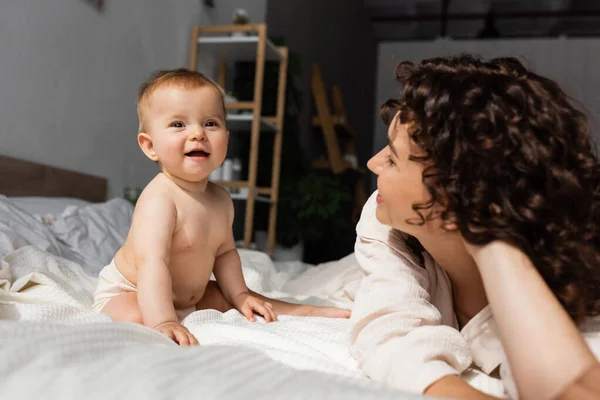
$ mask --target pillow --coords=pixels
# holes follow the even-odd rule
[[[76,262],[79,261],[76,254],[72,253],[68,248],[60,243],[51,231],[48,226],[38,220],[32,215],[16,206],[7,197],[0,195],[0,257],[3,257],[21,247],[28,245],[33,245],[40,249],[60,257],[72,259]]]
[[[56,217],[49,227],[58,240],[79,256],[83,261],[83,265],[91,270],[93,274],[97,275],[103,267],[110,263],[118,249],[122,246],[128,234],[133,214],[134,206],[129,202],[120,198],[116,198],[104,203],[94,203],[81,207],[69,207],[60,215]]]
[[[59,198],[45,197],[30,196],[26,197],[9,197],[8,200],[9,200],[22,210],[34,215],[38,215],[43,217],[48,215],[57,216],[61,214],[69,206],[73,206],[82,207],[91,204],[90,202],[80,199],[63,197]]]

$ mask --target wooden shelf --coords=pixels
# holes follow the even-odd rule
[[[254,24],[195,26],[191,34],[189,58],[189,69],[195,71],[198,67],[198,54],[206,55],[215,59],[218,63],[218,77],[215,81],[224,89],[226,84],[227,64],[237,61],[247,61],[255,64],[253,97],[251,101],[238,101],[226,102],[225,106],[228,111],[227,124],[230,131],[244,131],[249,133],[250,144],[247,177],[247,181],[221,181],[213,182],[225,188],[240,189],[230,191],[233,199],[245,200],[244,233],[244,247],[249,248],[252,242],[255,213],[254,209],[256,201],[269,204],[268,230],[268,252],[272,254],[275,247],[275,238],[280,171],[281,151],[283,137],[282,130],[284,118],[289,50],[286,46],[277,47],[268,39],[266,23]],[[262,108],[264,78],[266,61],[274,61],[279,63],[276,116],[261,116],[258,111]],[[271,187],[256,187],[256,183],[259,158],[259,142],[262,132],[274,133],[267,138],[273,141]],[[261,153],[261,163],[264,157]]]
[[[214,183],[222,187],[227,188],[247,188],[249,185],[247,181],[211,181]],[[257,194],[264,195],[272,195],[272,187],[257,187],[256,190]]]
[[[252,110],[255,106],[254,102],[225,102],[225,105],[226,109],[241,110]]]
[[[214,183],[222,187],[229,188],[244,188],[248,187],[248,182],[246,181],[211,181]]]
[[[277,126],[277,117],[265,116],[261,118],[265,119],[264,120],[276,126]]]
[[[244,113],[242,114],[231,114],[227,115],[227,123],[229,131],[250,131],[253,119],[253,115],[249,113]],[[268,117],[261,117],[261,131],[270,131],[272,132],[277,131],[277,124]]]
[[[268,197],[257,195],[255,195],[255,200],[258,202],[271,204],[275,204],[277,202]],[[235,200],[245,200],[249,199],[247,194],[234,193],[230,193],[232,199]]]
[[[260,38],[256,35],[238,36],[222,35],[217,36],[202,36],[198,38],[201,53],[208,53],[218,58],[230,61],[255,61],[257,53],[257,45]],[[267,39],[265,49],[265,60],[278,61],[284,58],[282,54],[276,46],[271,41]]]
[[[257,188],[257,192],[258,194],[262,194],[271,195],[272,193],[272,189],[269,187],[260,187],[262,188]]]

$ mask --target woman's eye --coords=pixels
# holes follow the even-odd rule
[[[390,155],[389,154],[386,158],[386,164],[391,166],[395,165],[395,164]]]
[[[172,122],[169,126],[169,127],[182,128],[184,127],[184,124],[180,121],[175,121],[177,122]]]

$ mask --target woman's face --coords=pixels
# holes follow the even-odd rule
[[[389,144],[382,150],[370,159],[367,165],[370,170],[378,176],[377,183],[378,189],[376,217],[382,223],[417,237],[424,230],[423,226],[407,223],[408,219],[418,219],[418,214],[413,210],[412,205],[427,202],[431,196],[422,181],[423,165],[417,162],[409,160],[409,155],[418,155],[422,152],[415,143],[410,140],[407,130],[407,125],[399,123],[397,114],[389,126],[388,135]],[[430,210],[423,210],[424,215]]]

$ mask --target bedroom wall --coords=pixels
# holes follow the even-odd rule
[[[214,9],[207,9],[202,0],[180,0],[172,2],[149,0],[105,1],[105,9],[99,13],[84,0],[20,0],[0,2],[0,130],[0,153],[6,155],[107,177],[109,181],[109,196],[121,196],[125,186],[143,187],[156,173],[156,165],[144,158],[136,143],[137,118],[135,111],[135,99],[138,86],[151,72],[160,69],[187,66],[189,39],[192,26],[199,24],[225,24],[230,22],[233,9],[239,7],[246,8],[254,22],[265,21],[266,0],[216,0]]]
[[[441,40],[426,42],[393,42],[383,43],[378,46],[377,91],[373,112],[375,114],[383,102],[391,97],[398,97],[400,87],[395,83],[394,76],[395,67],[402,60],[418,61],[430,57],[468,52],[478,54],[486,58],[511,55],[519,57],[538,73],[555,79],[563,88],[570,95],[584,107],[590,117],[592,132],[597,143],[600,143],[600,76],[597,72],[600,61],[600,39],[557,38],[559,39],[536,39],[485,41],[463,41]],[[373,153],[386,145],[387,129],[380,120],[376,118],[374,125]],[[374,179],[371,188],[375,188]]]
[[[340,85],[349,121],[357,135],[358,153],[361,163],[365,163],[372,147],[373,133],[372,135],[373,117],[371,113],[375,93],[376,59],[377,45],[363,0],[282,0],[269,2],[267,8],[267,20],[270,36],[282,36],[290,50],[299,54],[302,58],[302,73],[296,81],[303,95],[303,108],[300,120],[303,146],[308,149],[314,148],[316,139],[309,130],[311,116],[315,114],[310,83],[311,63],[319,63],[329,95],[332,84],[336,83]]]

